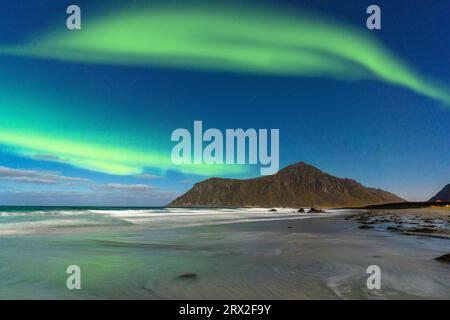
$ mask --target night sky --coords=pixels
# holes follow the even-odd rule
[[[450,182],[450,3],[446,1],[376,1],[382,11],[382,30],[366,29],[366,9],[373,1],[269,1],[210,3],[178,1],[95,1],[18,1],[0,4],[0,205],[109,205],[148,206],[165,204],[197,182],[212,176],[244,178],[259,176],[259,166],[214,165],[176,166],[170,161],[171,132],[177,128],[192,129],[194,120],[202,120],[204,128],[280,129],[280,168],[301,160],[333,175],[355,179],[365,185],[391,191],[408,200],[426,200]],[[80,5],[82,14],[82,30],[66,30],[66,7],[71,4]]]

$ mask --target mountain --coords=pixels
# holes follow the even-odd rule
[[[433,197],[427,201],[431,202],[441,201],[444,202],[450,202],[450,184],[447,184],[444,188]]]
[[[313,166],[301,162],[286,167],[273,175],[243,180],[233,179],[211,178],[195,184],[190,190],[170,203],[169,206],[227,206],[284,207],[321,206],[335,207],[350,206],[363,206],[373,204],[404,202],[405,200],[391,193],[379,189],[367,188],[354,180],[339,178],[323,172]]]

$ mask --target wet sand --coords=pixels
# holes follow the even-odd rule
[[[343,217],[318,218],[248,222],[227,224],[145,230],[88,232],[64,234],[14,236],[2,237],[2,246],[0,250],[0,267],[3,275],[0,279],[0,298],[89,299],[347,299],[450,299],[450,266],[434,259],[449,252],[449,240],[417,236],[408,236],[380,229],[362,230],[357,220],[347,220]],[[80,264],[83,276],[83,289],[79,291],[70,291],[65,288],[65,267],[71,264]],[[365,271],[369,265],[378,265],[381,270],[381,290],[369,290],[366,285],[368,275]]]

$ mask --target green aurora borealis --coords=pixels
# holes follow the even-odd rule
[[[5,90],[0,99],[0,143],[3,152],[29,159],[39,158],[51,162],[67,164],[78,169],[119,176],[133,176],[146,172],[164,175],[168,171],[204,177],[213,175],[247,177],[252,169],[248,166],[195,164],[178,166],[172,163],[170,157],[171,146],[170,133],[181,124],[192,124],[192,120],[209,120],[207,115],[202,119],[188,119],[185,112],[185,118],[172,124],[163,117],[178,119],[175,108],[186,108],[180,105],[164,114],[166,106],[160,106],[157,101],[143,101],[138,110],[126,100],[112,101],[96,93],[93,85],[82,89],[82,94],[72,97],[70,84],[65,92],[52,92],[52,77],[69,65],[72,71],[79,67],[115,70],[121,69],[124,75],[135,70],[166,70],[196,74],[241,76],[245,79],[267,79],[279,77],[285,79],[310,79],[339,82],[353,86],[357,83],[373,83],[431,103],[424,108],[447,110],[450,103],[450,92],[447,84],[424,75],[426,68],[415,66],[389,48],[372,31],[325,16],[313,14],[301,9],[289,11],[267,6],[224,5],[220,6],[196,4],[192,6],[163,5],[120,10],[116,8],[92,15],[83,14],[82,31],[69,31],[57,23],[21,36],[18,41],[0,43],[0,58],[46,65],[54,64],[48,75],[29,75],[28,84],[38,79],[30,88],[23,87],[26,94],[21,95],[20,72],[11,77],[4,73],[0,83]],[[111,104],[111,111],[107,118],[102,118]],[[214,105],[202,105],[201,108],[214,108]],[[145,108],[145,117],[138,114]],[[161,99],[171,95],[165,92]],[[290,138],[298,133],[292,130]],[[211,127],[218,125],[211,120]],[[279,136],[284,139],[284,130]],[[355,136],[359,133],[348,133]]]
[[[174,8],[156,8],[116,13],[86,21],[83,32],[62,32],[45,36],[37,41],[12,48],[3,48],[3,52],[82,62],[148,66],[165,66],[236,72],[328,77],[342,79],[373,79],[398,85],[448,104],[450,100],[448,88],[440,87],[423,78],[367,33],[319,16],[279,13],[275,10],[258,8],[256,15],[250,9],[219,7],[196,7],[188,9]]]

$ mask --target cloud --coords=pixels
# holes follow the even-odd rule
[[[88,20],[89,26],[80,32],[52,32],[30,43],[0,49],[2,53],[56,59],[60,60],[124,65],[155,66],[263,74],[320,77],[346,80],[365,79],[376,80],[400,86],[427,97],[450,104],[449,90],[420,75],[368,33],[323,17],[297,12],[285,13],[269,8],[220,7],[204,6],[185,8],[171,6],[118,12]]]
[[[3,188],[0,184],[0,205],[66,205],[133,206],[158,206],[167,204],[177,197],[178,193],[166,190],[162,190],[154,186],[143,184],[131,184],[115,183],[99,184],[91,180],[82,178],[64,176],[56,172],[52,172],[33,170],[16,169],[0,166],[0,181],[12,181],[20,183],[27,183],[53,185],[60,184],[66,186],[71,186],[85,183],[90,187],[83,191],[64,188],[55,191],[27,190],[18,190]]]
[[[12,190],[0,190],[0,205],[27,205],[36,206],[38,205],[49,206],[126,206],[131,207],[136,206],[160,206],[165,205],[175,199],[179,194],[168,191],[158,190],[153,190],[145,192],[126,192],[106,190],[99,192],[98,190],[84,191],[67,190],[49,191],[26,190],[22,191]]]
[[[62,175],[56,172],[41,171],[33,170],[15,169],[7,167],[0,166],[0,180],[4,180],[11,181],[27,183],[46,184],[66,184],[83,183],[87,183],[91,181],[88,179],[74,177],[70,177]]]
[[[60,162],[63,160],[57,156],[53,155],[41,154],[37,154],[32,156],[33,159],[40,160],[51,161]]]
[[[50,154],[35,154],[31,155],[31,158],[35,160],[42,161],[55,162],[63,163],[67,162],[65,161],[61,158],[58,156]]]
[[[112,183],[108,183],[110,184],[96,185],[95,188],[110,190],[131,191],[148,191],[157,189],[156,187],[148,185],[142,184],[130,184]]]
[[[161,179],[164,177],[157,175],[144,173],[136,176],[138,178],[149,180],[157,179]]]

